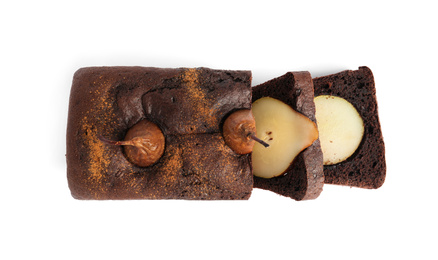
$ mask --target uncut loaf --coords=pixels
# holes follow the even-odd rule
[[[70,98],[67,131],[67,177],[72,196],[77,199],[213,199],[249,199],[253,186],[253,180],[249,155],[237,155],[225,144],[221,131],[221,125],[226,116],[237,109],[251,109],[251,73],[247,71],[231,71],[202,68],[190,69],[186,68],[168,69],[141,67],[91,67],[79,69],[74,75]],[[124,154],[122,147],[107,145],[99,140],[99,135],[114,140],[122,140],[128,129],[144,118],[158,125],[165,137],[165,148],[163,156],[154,165],[147,167],[139,167],[131,163]]]

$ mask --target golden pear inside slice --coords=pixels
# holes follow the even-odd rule
[[[287,170],[294,159],[298,154],[313,143],[318,137],[318,133],[316,125],[310,119],[294,110],[288,105],[281,101],[270,97],[264,97],[257,100],[253,103],[252,110],[256,123],[256,127],[257,137],[269,144],[269,147],[265,147],[259,143],[255,143],[252,154],[253,175],[264,178],[270,178],[282,175]]]
[[[364,131],[364,125],[361,117],[353,105],[349,102],[341,97],[326,95],[321,95],[314,99],[316,110],[315,114],[318,126],[324,165],[331,165],[339,163],[350,157],[356,150],[359,146],[363,137]]]

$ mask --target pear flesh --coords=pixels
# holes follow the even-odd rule
[[[349,102],[341,97],[326,95],[321,95],[314,99],[316,110],[315,114],[319,132],[319,137],[323,154],[323,161],[324,165],[331,165],[339,163],[347,159],[356,151],[360,144],[364,133],[364,125],[361,117],[353,105]]]
[[[257,137],[269,144],[269,148],[257,143],[254,144],[252,156],[253,175],[264,178],[270,178],[283,175],[298,154],[313,143],[318,137],[318,131],[315,123],[305,116],[294,110],[288,105],[281,101],[270,97],[264,97],[257,100],[253,103],[252,110],[256,123]]]

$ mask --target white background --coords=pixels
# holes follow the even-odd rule
[[[437,10],[432,1],[306,1],[295,2],[263,1],[257,2],[219,1],[213,4],[206,1],[73,1],[66,3],[59,1],[2,1],[0,8],[1,155],[0,206],[0,259],[361,259],[437,259],[437,155],[436,116],[438,99],[437,72]],[[380,118],[386,146],[387,180],[381,189],[371,190],[326,185],[320,197],[313,201],[298,202],[267,191],[255,190],[248,201],[76,201],[70,195],[66,178],[65,139],[68,102],[73,73],[82,66],[134,65],[162,67],[208,67],[218,69],[252,70],[254,86],[289,71],[308,70],[314,77],[367,65],[373,70],[376,83]]]

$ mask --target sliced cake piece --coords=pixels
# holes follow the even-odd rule
[[[323,187],[324,181],[322,157],[322,153],[318,138],[312,144],[299,154],[295,158],[281,176],[269,178],[254,176],[254,187],[272,191],[284,196],[290,197],[296,200],[304,200],[317,198],[321,192]],[[284,75],[257,86],[253,88],[253,104],[262,98],[269,97],[280,101],[291,107],[291,108],[307,118],[314,124],[316,121],[315,116],[314,93],[313,85],[311,76],[309,72],[290,72]],[[253,166],[255,166],[253,158]],[[290,143],[291,147],[294,144]],[[257,124],[257,117],[255,114]],[[269,137],[267,141],[269,144]]]
[[[339,97],[344,99],[350,103],[356,110],[363,122],[363,138],[359,140],[357,149],[347,159],[333,164],[327,162],[324,166],[325,183],[367,188],[377,188],[384,184],[386,173],[385,148],[379,120],[374,79],[372,72],[368,67],[361,67],[357,70],[348,70],[326,76],[313,79],[315,94],[315,98],[324,95],[328,97]]]

